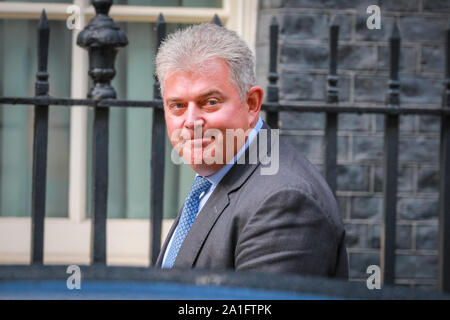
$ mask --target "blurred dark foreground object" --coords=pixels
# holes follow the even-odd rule
[[[340,280],[286,275],[224,271],[226,272],[190,270],[164,270],[141,267],[122,267],[98,265],[80,266],[81,274],[80,289],[68,289],[67,280],[72,274],[67,272],[67,266],[61,265],[29,266],[25,265],[0,266],[0,299],[169,299],[173,300],[178,299],[224,300],[228,299],[239,300],[273,300],[348,299],[428,299],[446,299],[450,300],[450,296],[430,291],[425,291],[403,287],[392,287],[386,286],[381,289],[368,289],[365,282],[351,282]]]

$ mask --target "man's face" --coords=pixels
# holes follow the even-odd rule
[[[163,96],[166,124],[170,141],[175,149],[192,168],[196,172],[203,176],[208,176],[217,171],[235,155],[245,142],[246,136],[243,140],[238,138],[227,138],[227,134],[239,132],[248,134],[257,121],[260,109],[252,107],[252,103],[245,99],[241,101],[238,90],[230,81],[228,67],[224,60],[216,58],[205,63],[199,71],[183,71],[169,72],[164,81],[164,92]]]

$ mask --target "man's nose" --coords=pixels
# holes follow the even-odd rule
[[[185,126],[187,129],[194,130],[194,127],[203,126],[204,122],[204,120],[202,116],[201,115],[201,111],[195,103],[191,102],[188,104],[185,122]]]

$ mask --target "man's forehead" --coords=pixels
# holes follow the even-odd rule
[[[223,67],[229,68],[218,60],[216,63],[212,62],[210,66],[203,66],[194,70],[190,69],[176,70],[169,70],[164,81],[164,99],[171,99],[186,95],[191,95],[200,97],[215,94],[220,94],[224,95],[226,91],[234,90],[235,89],[230,80],[228,70]]]
[[[229,76],[229,69],[227,64],[224,59],[218,58],[214,58],[200,62],[198,62],[191,64],[187,64],[180,67],[168,69],[166,73],[166,79],[170,78],[174,76],[194,77],[207,76],[211,74],[216,75],[220,75]]]

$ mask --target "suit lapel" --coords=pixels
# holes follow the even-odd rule
[[[174,233],[180,219],[183,207],[182,207],[172,225],[161,249],[156,262],[155,267],[160,268],[162,265],[163,258],[168,245],[173,234]]]
[[[256,163],[251,164],[244,160],[245,164],[236,163],[219,183],[202,209],[198,214],[179,251],[173,267],[193,267],[199,253],[207,237],[217,220],[229,204],[229,194],[235,190],[239,189],[242,185],[261,163],[258,157]],[[259,157],[258,149],[259,133],[242,156],[247,157],[244,159],[249,159],[250,152],[255,152]],[[270,152],[270,128],[264,123],[262,128],[268,130],[268,152]],[[173,226],[170,235],[173,233],[174,228]],[[165,248],[167,246],[168,240],[166,240]]]

